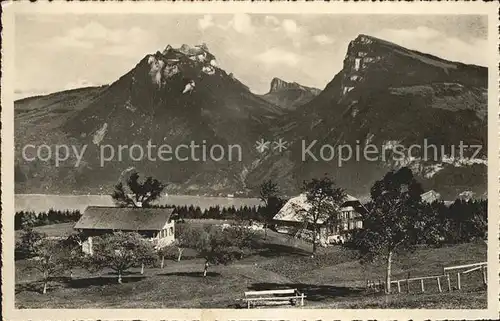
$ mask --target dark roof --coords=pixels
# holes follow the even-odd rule
[[[158,231],[162,229],[166,223],[170,221],[173,210],[172,208],[153,208],[111,207],[106,207],[88,206],[74,227],[74,229],[88,229],[111,230],[140,231]]]

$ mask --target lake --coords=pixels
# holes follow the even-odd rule
[[[15,194],[15,211],[27,211],[44,212],[50,209],[61,210],[77,210],[82,211],[88,206],[115,206],[110,195],[65,195],[43,194]],[[169,195],[161,198],[156,204],[164,205],[166,204],[179,206],[188,205],[198,206],[203,210],[216,205],[228,207],[233,206],[237,208],[245,206],[257,206],[261,204],[260,200],[256,198],[237,198],[215,197],[196,196],[184,195]]]

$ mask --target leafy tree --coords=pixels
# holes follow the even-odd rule
[[[138,172],[132,172],[127,180],[127,189],[121,181],[114,186],[114,190],[112,197],[117,205],[127,207],[127,206],[138,207],[150,207],[152,202],[159,198],[161,196],[162,192],[167,185],[164,184],[158,180],[154,179],[150,176],[143,181],[140,181]]]
[[[261,212],[260,212],[265,225],[264,227],[265,235],[264,237],[267,238],[267,229],[269,225],[272,221],[274,217],[282,206],[283,202],[279,195],[279,189],[277,184],[270,179],[265,181],[260,185],[259,196],[260,200],[264,203],[264,206]]]
[[[277,184],[270,179],[265,181],[260,185],[259,196],[260,199],[267,207],[269,198],[273,197],[277,197],[279,194],[279,189]]]
[[[196,248],[196,230],[191,227],[190,225],[186,224],[177,224],[175,230],[175,241],[173,245],[177,248],[177,261],[180,261],[185,248]]]
[[[312,241],[313,247],[312,251],[314,256],[317,247],[319,230],[319,224],[324,221],[329,220],[331,224],[337,225],[337,220],[341,205],[345,202],[346,195],[343,189],[336,186],[334,181],[327,176],[320,179],[313,179],[308,182],[304,182],[303,188],[309,208],[304,211],[300,211],[304,224],[310,227],[312,231]]]
[[[169,245],[162,247],[158,249],[158,255],[160,258],[160,268],[163,269],[164,267],[164,262],[166,257],[169,258],[177,257],[177,246],[174,244],[169,244]]]
[[[64,250],[64,246],[61,241],[46,239],[42,239],[36,246],[34,252],[34,257],[28,261],[27,269],[34,269],[43,274],[43,288],[42,293],[46,295],[48,283],[50,278],[61,273],[65,270],[66,255],[66,251]]]
[[[21,228],[23,229],[27,229],[32,228],[37,225],[37,219],[38,221],[36,214],[33,212],[26,212],[21,215]]]
[[[363,215],[363,230],[357,233],[353,242],[361,252],[364,261],[372,261],[378,257],[384,258],[386,265],[386,294],[391,292],[391,271],[393,256],[398,252],[412,251],[417,242],[425,240],[431,228],[435,223],[430,207],[423,203],[420,196],[423,192],[421,185],[416,181],[410,169],[404,167],[396,172],[392,171],[388,173],[380,180],[376,182],[371,189],[371,201],[367,206],[368,212]]]
[[[16,255],[19,258],[28,258],[32,257],[36,255],[37,247],[46,236],[46,234],[39,232],[35,230],[30,226],[26,225],[23,229],[21,233],[20,241],[16,245]]]
[[[154,262],[157,258],[153,245],[148,241],[135,232],[115,232],[115,233],[93,238],[94,242],[93,246],[94,252],[91,258],[91,269],[96,270],[108,267],[117,273],[118,277],[118,283],[122,283],[122,274],[132,267],[137,267]]]
[[[197,229],[193,235],[196,235],[196,248],[200,254],[205,259],[204,272],[203,276],[207,275],[209,265],[229,264],[234,261],[242,258],[247,254],[255,239],[255,235],[248,229],[242,226],[232,226],[224,228],[213,226],[209,226],[204,229]]]
[[[77,232],[70,235],[64,240],[62,242],[63,247],[65,251],[65,256],[63,260],[64,265],[66,269],[70,270],[70,277],[73,278],[73,269],[78,266],[84,266],[88,261],[85,254],[82,249],[83,242],[86,242],[87,236],[81,232]]]

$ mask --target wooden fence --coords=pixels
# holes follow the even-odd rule
[[[393,284],[396,286],[398,293],[402,293],[404,287],[407,293],[411,293],[411,283],[419,282],[421,293],[425,292],[425,280],[433,280],[436,282],[438,291],[443,293],[443,288],[447,289],[450,293],[452,290],[450,275],[450,271],[458,271],[456,279],[457,281],[457,289],[462,290],[462,276],[463,276],[475,271],[481,271],[482,275],[483,284],[487,285],[487,262],[476,263],[456,266],[444,267],[442,275],[427,276],[402,279],[391,281],[391,289]],[[378,282],[369,280],[368,279],[366,289],[372,291],[379,292],[385,290],[385,282],[379,280]]]

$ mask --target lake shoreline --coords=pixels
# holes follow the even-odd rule
[[[24,211],[45,212],[51,209],[56,210],[75,210],[84,211],[87,206],[115,206],[111,196],[106,194],[84,194],[80,195],[66,194],[15,194],[15,212]],[[163,196],[154,204],[161,205],[186,206],[199,207],[204,210],[214,206],[239,208],[246,206],[252,207],[261,205],[261,201],[257,198],[200,196],[184,195],[170,195]]]

